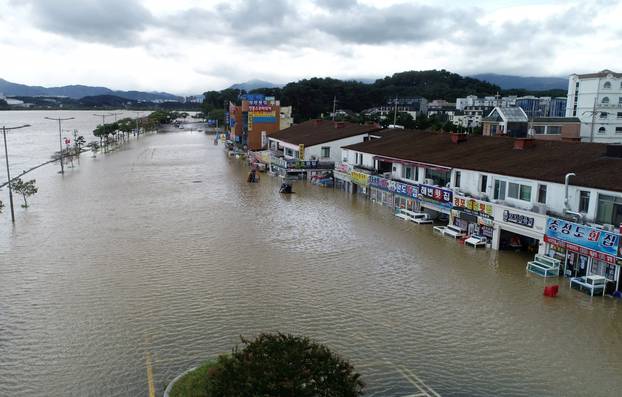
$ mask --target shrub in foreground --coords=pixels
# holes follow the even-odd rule
[[[364,385],[359,375],[349,363],[330,351],[328,348],[305,337],[279,334],[261,334],[254,340],[242,339],[242,348],[236,346],[230,355],[221,355],[215,364],[204,366],[203,375],[200,381],[204,394],[196,394],[201,396],[216,397],[268,396],[273,397],[349,397],[363,394]]]

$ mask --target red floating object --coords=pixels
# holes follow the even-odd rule
[[[544,296],[553,297],[557,296],[559,289],[559,285],[550,285],[544,287]]]

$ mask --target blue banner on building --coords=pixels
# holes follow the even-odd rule
[[[552,238],[576,245],[598,252],[604,253],[614,257],[618,256],[618,248],[620,241],[620,235],[600,229],[597,229],[586,225],[582,225],[567,221],[555,218],[548,218],[546,232],[546,236]]]
[[[396,181],[376,176],[369,176],[369,186],[370,186],[384,190],[408,197],[413,198],[418,198],[418,190],[417,186]]]

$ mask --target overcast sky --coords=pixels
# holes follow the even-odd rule
[[[406,70],[445,69],[463,74],[486,72],[544,76],[564,76],[571,73],[596,71],[606,68],[622,72],[622,0],[568,1],[492,0],[475,1],[333,0],[228,0],[0,0],[0,78],[24,84],[51,86],[74,84],[99,85],[117,89],[159,90],[180,94],[199,93],[255,78],[281,83],[314,76],[345,78],[375,78]]]

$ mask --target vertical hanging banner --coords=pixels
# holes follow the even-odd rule
[[[304,160],[304,151],[305,149],[304,144],[300,144],[299,147],[299,156],[298,156],[300,160]]]

